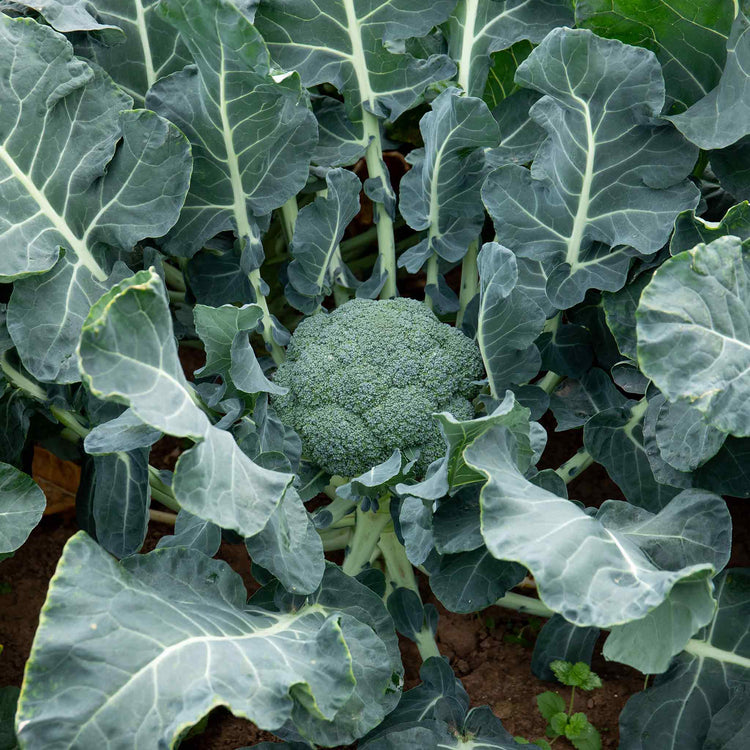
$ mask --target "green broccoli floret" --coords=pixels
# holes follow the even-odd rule
[[[396,448],[421,450],[415,470],[421,476],[431,462],[444,454],[444,444],[432,413],[446,411],[461,419],[470,419],[475,414],[470,400],[478,394],[477,380],[483,375],[483,364],[477,345],[459,330],[439,321],[422,302],[405,298],[380,301],[353,299],[328,315],[321,313],[305,319],[296,329],[287,349],[287,360],[280,365],[273,380],[289,389],[288,394],[274,397],[274,405],[282,421],[299,433],[306,456],[330,473],[352,478],[388,458]]]

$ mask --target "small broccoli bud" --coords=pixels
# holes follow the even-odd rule
[[[289,389],[288,393],[274,398],[274,405],[283,422],[299,432],[305,454],[326,471],[346,477],[356,476],[388,458],[396,448],[421,450],[416,472],[423,474],[430,462],[444,454],[444,443],[432,414],[446,410],[461,420],[474,417],[471,401],[479,391],[476,381],[483,376],[483,364],[477,345],[459,330],[439,321],[422,302],[405,298],[379,301],[354,299],[329,314],[320,313],[304,320],[295,330],[287,350],[287,360],[280,365],[273,380]]]

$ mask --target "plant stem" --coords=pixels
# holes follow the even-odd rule
[[[186,297],[186,293],[183,291],[177,291],[170,289],[166,289],[171,303],[183,303]]]
[[[545,374],[545,376],[534,384],[539,387],[547,393],[551,393],[554,389],[565,377],[551,371],[550,371]]]
[[[575,686],[571,686],[571,695],[569,704],[568,717],[572,716],[573,712],[575,695]]]
[[[262,336],[268,350],[277,365],[284,361],[285,355],[283,348],[277,343],[273,337],[273,327],[270,313],[266,299],[261,290],[261,283],[262,281],[259,269],[254,269],[248,276],[250,282],[254,291],[256,304],[260,306],[263,314],[262,319]]]
[[[19,389],[26,392],[30,396],[35,399],[41,401],[47,401],[47,394],[40,386],[24,376],[21,372],[15,369],[10,363],[7,357],[7,351],[0,356],[0,368],[10,383]]]
[[[53,405],[49,406],[51,412],[59,422],[74,433],[79,438],[83,440],[88,434],[90,430],[80,423],[76,415],[69,411]]]
[[[176,268],[169,263],[165,263],[162,264],[167,285],[178,291],[182,292],[186,292],[186,283],[182,271]]]
[[[541,600],[512,592],[508,592],[501,598],[495,602],[496,605],[502,607],[544,618],[551,618],[555,613],[545,605]]]
[[[162,481],[158,470],[149,464],[148,471],[152,498],[169,508],[175,512],[179,512],[181,506],[177,500],[171,488]]]
[[[333,287],[333,292],[334,300],[336,307],[339,307],[346,303],[350,298],[350,294],[348,290],[342,286],[335,283]]]
[[[150,509],[149,512],[150,519],[157,522],[175,526],[177,516],[173,513]]]
[[[326,529],[319,532],[322,542],[324,551],[335,551],[345,549],[350,544],[352,537],[352,532],[350,528],[342,529]]]
[[[586,469],[594,463],[594,459],[585,449],[581,448],[578,452],[557,469],[556,472],[564,481],[567,485],[569,483]]]
[[[393,221],[384,203],[373,202],[374,210],[374,218],[376,223],[379,253],[382,260],[383,269],[388,275],[380,296],[385,299],[397,296],[396,277],[397,272]],[[363,117],[364,137],[369,140],[365,155],[369,178],[381,181],[383,191],[387,196],[391,191],[390,181],[382,157],[382,144],[380,132],[380,124],[378,118],[363,107],[362,112]]]
[[[561,312],[559,312],[551,318],[547,319],[543,328],[543,333],[555,333],[559,327],[561,320]]]
[[[426,275],[426,288],[431,286],[437,288],[438,280],[438,261],[437,254],[433,252],[427,262]],[[425,303],[431,311],[433,308],[433,301],[429,294],[425,293]]]
[[[456,319],[456,327],[460,328],[462,325],[467,306],[478,292],[479,288],[479,282],[477,262],[479,240],[475,240],[470,244],[466,254],[462,262],[461,281],[459,297],[459,308]]]
[[[378,544],[385,563],[385,572],[391,588],[390,594],[397,588],[402,587],[412,590],[419,597],[419,590],[412,564],[408,559],[404,548],[391,527],[382,533]],[[416,635],[415,639],[422,661],[434,656],[441,656],[433,634],[429,626],[425,625]]]
[[[377,512],[363,511],[358,507],[356,511],[356,524],[353,537],[342,568],[347,575],[355,576],[365,567],[377,545],[383,530],[391,520],[389,507],[390,503],[390,495],[386,492],[379,500],[379,508]]]
[[[315,524],[317,518],[321,518],[325,515],[331,514],[331,521],[327,525],[320,528],[325,529],[329,529],[343,519],[355,509],[356,505],[353,501],[348,500],[344,498],[338,497],[334,493],[332,502],[325,506],[318,508],[313,514],[313,520]]]
[[[290,245],[293,237],[295,225],[298,214],[298,208],[296,196],[293,196],[283,204],[280,209],[281,215],[281,221],[287,245]]]

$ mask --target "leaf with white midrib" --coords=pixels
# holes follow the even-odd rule
[[[179,32],[196,63],[157,82],[149,91],[146,105],[168,118],[185,133],[192,145],[195,167],[189,192],[178,222],[167,238],[164,246],[169,253],[190,257],[218,232],[233,229],[243,243],[259,241],[260,233],[256,219],[279,207],[301,190],[308,176],[309,154],[317,140],[315,120],[296,74],[276,83],[270,74],[270,58],[263,38],[238,8],[222,0],[162,0],[157,9],[163,20]]]
[[[518,68],[515,81],[544,95],[530,110],[530,115],[548,134],[538,150],[531,170],[515,165],[502,166],[488,176],[482,191],[484,202],[495,223],[499,241],[521,256],[543,261],[548,270],[547,293],[553,304],[563,310],[582,300],[588,287],[615,291],[624,285],[631,255],[655,253],[666,241],[678,212],[696,206],[699,194],[687,179],[697,154],[675,130],[656,119],[664,104],[664,91],[658,62],[652,52],[597,37],[587,30],[554,29]]]
[[[258,9],[255,24],[267,42],[274,60],[284,68],[298,72],[307,87],[330,82],[342,93],[349,112],[354,115],[362,106],[375,115],[393,120],[416,103],[428,85],[451,78],[456,68],[446,55],[433,55],[426,60],[419,60],[406,53],[392,53],[387,43],[424,35],[447,18],[455,0],[386,0],[377,4],[367,0],[297,0],[293,7],[283,3],[262,3]]]
[[[542,601],[575,625],[605,627],[641,618],[664,601],[675,584],[686,579],[712,577],[729,549],[731,522],[724,500],[717,496],[700,490],[684,490],[656,515],[621,501],[606,500],[594,518],[575,504],[529,482],[514,463],[515,439],[506,427],[494,427],[464,449],[464,461],[487,478],[481,491],[481,531],[488,549],[499,559],[518,562],[527,567],[535,577]]]
[[[156,12],[157,0],[95,0],[95,17],[89,14],[91,5],[87,0],[21,0],[13,4],[38,10],[50,26],[61,32],[89,32],[76,34],[73,38],[77,54],[95,62],[108,72],[121,88],[142,107],[147,90],[160,78],[181,69],[190,62],[190,56],[175,30],[163,21]]]
[[[444,26],[448,40],[449,53],[458,65],[458,83],[470,96],[482,96],[490,67],[490,54],[506,49],[524,38],[535,43],[540,42],[549,31],[558,26],[572,26],[574,20],[569,3],[564,0],[460,0]]]
[[[68,542],[53,580],[29,661],[17,717],[20,742],[28,746],[79,749],[98,746],[104,736],[112,750],[139,747],[172,747],[177,736],[220,703],[266,729],[277,729],[299,711],[334,720],[356,689],[350,645],[355,640],[367,646],[369,655],[360,664],[361,681],[385,692],[392,675],[387,649],[371,617],[377,597],[353,580],[340,592],[341,609],[329,608],[316,597],[295,611],[273,612],[246,605],[246,593],[240,578],[226,563],[210,559],[193,549],[163,548],[118,564],[81,531]],[[343,575],[330,569],[330,584],[341,586]],[[96,690],[92,690],[91,669],[96,664]],[[355,610],[352,599],[359,598],[362,606]]]
[[[11,19],[0,13],[0,87],[5,93],[0,118],[0,277],[16,281],[8,310],[8,328],[26,368],[41,381],[74,382],[78,380],[77,363],[73,354],[82,323],[93,301],[111,285],[114,258],[108,259],[104,247],[127,252],[143,237],[163,235],[175,221],[185,194],[191,166],[189,146],[177,129],[150,111],[131,111],[132,100],[121,92],[99,67],[94,69],[74,57],[72,47],[61,35],[28,19]],[[124,265],[114,269],[116,276],[123,276]]]
[[[707,422],[725,432],[741,437],[750,435],[750,252],[737,237],[724,236],[707,245],[700,244],[671,258],[659,267],[641,296],[637,312],[638,362],[644,374],[651,378],[669,400],[686,402],[705,415]]]

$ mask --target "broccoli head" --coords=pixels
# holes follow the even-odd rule
[[[422,302],[405,298],[379,301],[354,299],[329,314],[317,314],[302,321],[293,334],[287,350],[287,360],[280,365],[273,380],[288,389],[288,394],[274,397],[274,405],[282,421],[299,433],[306,456],[330,473],[352,478],[388,458],[395,449],[420,449],[416,472],[422,475],[429,463],[444,454],[444,444],[432,413],[446,410],[461,420],[475,416],[470,400],[478,394],[477,380],[483,375],[483,364],[477,345],[459,330],[439,321]]]

